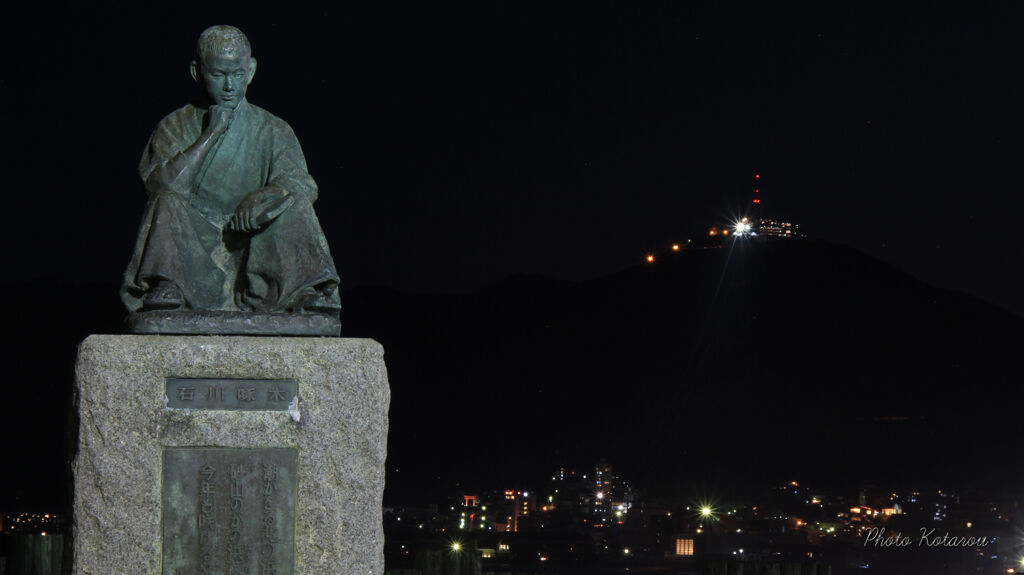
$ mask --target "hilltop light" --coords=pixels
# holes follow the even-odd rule
[[[748,219],[749,218],[743,218],[734,225],[735,232],[738,234],[743,235],[750,233],[752,229],[752,226]]]
[[[672,246],[672,250],[675,251],[679,251],[680,249],[680,245],[678,244],[673,244]]]
[[[649,263],[653,263],[655,259],[654,256],[655,255],[650,254],[646,256],[646,261]]]

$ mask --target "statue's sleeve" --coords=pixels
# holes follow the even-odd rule
[[[291,127],[282,122],[275,131],[274,143],[267,185],[279,187],[294,195],[305,198],[311,203],[316,200],[318,193],[317,185],[309,173],[301,147]]]
[[[160,190],[169,188],[183,194],[187,194],[191,190],[180,190],[175,187],[175,182],[164,177],[163,171],[159,169],[192,144],[196,139],[188,140],[188,127],[182,119],[182,114],[177,112],[166,116],[157,126],[150,138],[143,153],[139,166],[139,173],[144,183],[148,195],[153,196]]]

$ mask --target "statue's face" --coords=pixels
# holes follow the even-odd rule
[[[209,96],[216,104],[229,108],[236,108],[244,97],[256,63],[248,56],[218,54],[204,58],[201,67],[201,79]]]

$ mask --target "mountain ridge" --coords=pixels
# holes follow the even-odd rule
[[[660,255],[653,264],[641,264],[594,280],[573,282],[523,275],[464,296],[417,299],[417,311],[406,324],[370,294],[356,289],[346,293],[345,333],[381,339],[394,370],[393,418],[430,421],[424,413],[462,412],[422,391],[431,388],[473,401],[476,418],[522,429],[521,419],[532,420],[521,441],[500,442],[508,458],[479,456],[479,460],[536,460],[538,465],[556,465],[560,459],[615,459],[651,477],[650,484],[660,484],[667,474],[699,481],[703,472],[650,463],[669,455],[635,447],[647,438],[692,437],[732,416],[738,422],[704,445],[687,447],[688,458],[726,467],[721,451],[750,451],[749,438],[757,435],[774,445],[754,463],[779,474],[803,472],[814,463],[800,460],[801,445],[819,454],[823,476],[851,473],[841,460],[848,449],[864,449],[889,434],[907,432],[906,442],[916,445],[981,424],[999,434],[1011,431],[991,420],[1011,416],[1006,400],[983,390],[970,400],[948,401],[934,394],[939,387],[966,386],[1005,391],[1012,383],[1014,349],[1024,340],[1024,320],[973,297],[928,285],[900,269],[849,248],[812,240],[775,240]],[[971,482],[971,472],[935,468],[941,449],[893,450],[876,459],[899,480],[922,480],[933,475]],[[470,453],[487,453],[490,444],[472,439],[471,427],[435,422],[431,426],[442,435],[459,436]],[[624,423],[609,423],[596,414],[613,413],[612,404],[628,414],[629,438],[615,431]],[[563,438],[547,450],[523,447],[539,438]],[[800,430],[820,426],[819,438],[779,423],[798,419]],[[864,438],[834,428],[861,425]],[[518,395],[517,408],[502,404],[506,393]],[[429,331],[411,326],[429,316]],[[374,330],[383,316],[391,329]],[[828,455],[829,443],[845,446]],[[472,468],[473,455],[458,469]],[[415,452],[430,452],[424,440]],[[714,414],[724,404],[729,416]]]

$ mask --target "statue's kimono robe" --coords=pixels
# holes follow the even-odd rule
[[[336,304],[338,276],[325,239],[312,207],[318,189],[307,169],[302,151],[292,129],[282,120],[243,100],[236,110],[229,128],[208,155],[194,184],[188,189],[161,176],[160,167],[198,141],[206,121],[207,109],[189,105],[174,111],[160,122],[151,137],[138,167],[149,197],[133,256],[125,274],[121,292],[123,301],[131,312],[141,309],[146,290],[162,281],[174,282],[182,292],[186,309],[272,312],[290,310],[294,303],[315,289]],[[287,191],[287,199],[273,211],[279,214],[269,225],[254,233],[232,232],[225,227],[237,206],[251,191],[271,186]]]

